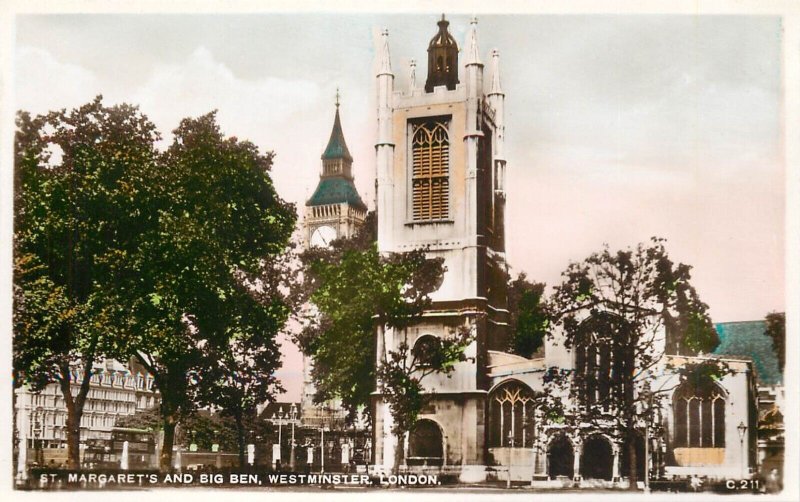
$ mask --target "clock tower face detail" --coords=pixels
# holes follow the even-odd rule
[[[318,184],[311,198],[307,201],[304,222],[305,243],[307,247],[327,247],[334,239],[352,237],[363,224],[366,217],[367,208],[356,189],[352,173],[353,159],[347,147],[342,129],[339,111],[339,99],[337,90],[336,108],[333,127],[328,143],[321,157],[322,165]]]
[[[470,359],[457,363],[449,376],[427,375],[422,382],[432,395],[419,419],[445,443],[436,465],[459,466],[462,481],[479,481],[490,461],[486,433],[488,407],[487,395],[491,388],[490,353],[502,353],[509,347],[504,224],[505,199],[504,112],[505,96],[500,86],[499,53],[495,50],[482,56],[491,61],[484,80],[484,66],[478,46],[477,20],[472,20],[461,49],[449,29],[449,23],[443,16],[432,29],[433,38],[429,40],[427,78],[422,86],[416,85],[416,63],[410,64],[407,88],[396,87],[390,57],[388,32],[384,30],[377,56],[376,208],[379,252],[385,253],[424,249],[428,257],[443,259],[446,270],[441,286],[431,296],[433,303],[418,321],[402,330],[379,326],[375,336],[379,361],[402,343],[421,348],[433,338],[449,337],[458,326],[470,329],[474,339],[464,353]],[[392,469],[397,441],[392,432],[393,420],[388,402],[377,390],[372,403],[376,468]],[[413,430],[409,434],[405,459],[421,455],[415,448],[426,433]]]
[[[331,242],[337,238],[337,231],[333,227],[326,225],[322,225],[313,230],[311,234],[310,243],[311,247],[329,247]]]

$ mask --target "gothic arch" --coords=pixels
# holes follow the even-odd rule
[[[548,444],[547,451],[547,471],[549,479],[555,479],[559,476],[574,477],[574,450],[573,443],[564,433],[560,433],[551,438]]]
[[[444,435],[441,426],[434,420],[425,418],[417,421],[409,433],[408,438],[406,463],[409,465],[433,465],[440,466],[445,463],[445,454]]]
[[[581,476],[586,479],[595,479],[612,480],[613,472],[613,463],[614,459],[612,442],[606,437],[600,434],[594,434],[583,440],[583,449],[581,457]]]
[[[432,359],[441,343],[440,339],[434,335],[430,334],[423,334],[415,340],[412,350],[412,357],[416,360],[417,364],[424,367],[429,365],[434,362]]]
[[[488,398],[489,424],[489,447],[521,447],[530,448],[534,446],[536,430],[535,408],[535,393],[528,385],[516,379],[507,379],[497,384],[489,391]]]
[[[725,448],[726,406],[729,394],[715,382],[706,379],[702,381],[688,380],[679,385],[672,396],[673,426],[673,447],[708,448]]]

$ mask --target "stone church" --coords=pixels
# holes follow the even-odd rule
[[[446,337],[459,326],[468,326],[475,338],[467,350],[470,361],[458,363],[451,376],[429,375],[423,382],[434,394],[413,430],[403,439],[406,469],[453,473],[466,482],[505,477],[554,486],[611,486],[623,482],[628,469],[627,448],[601,429],[586,426],[573,429],[541,421],[533,397],[543,390],[543,372],[553,366],[591,373],[598,382],[608,381],[613,363],[595,349],[577,355],[556,337],[546,343],[543,353],[530,359],[504,352],[508,346],[504,211],[506,202],[505,111],[506,97],[502,88],[498,50],[490,51],[487,69],[478,44],[477,20],[472,20],[462,51],[449,30],[449,23],[443,16],[428,47],[427,76],[417,81],[415,62],[411,61],[407,88],[396,87],[387,31],[382,33],[376,68],[377,107],[376,176],[379,251],[400,252],[425,247],[431,257],[443,257],[447,271],[430,310],[404,334],[411,346],[423,347],[429,337]],[[645,429],[636,444],[638,471],[657,472],[663,477],[699,475],[710,478],[748,478],[755,467],[755,388],[751,361],[732,357],[727,361],[732,372],[711,386],[680,385],[673,368],[696,358],[666,355],[662,367],[653,373],[653,387],[676,386],[657,412],[664,434],[651,434]],[[386,472],[393,467],[396,438],[390,433],[392,419],[387,405],[378,391],[373,397],[373,469]],[[329,239],[323,228],[329,220],[339,236],[351,226],[347,219],[364,213],[357,195],[350,200],[341,195],[331,204],[313,205],[315,227],[309,227],[309,239]],[[345,149],[335,158],[322,176],[338,186],[348,184],[350,158]],[[378,331],[378,352],[397,346],[401,333]],[[322,181],[311,201],[327,201]]]

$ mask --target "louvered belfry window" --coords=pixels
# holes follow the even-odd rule
[[[448,122],[444,120],[434,120],[412,124],[412,219],[416,221],[437,220],[447,219],[449,215],[449,149]]]

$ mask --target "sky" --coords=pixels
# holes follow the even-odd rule
[[[614,250],[636,245],[654,236],[664,237],[672,260],[693,265],[693,282],[716,322],[762,319],[767,312],[784,310],[784,185],[781,19],[765,16],[481,15],[478,20],[478,44],[488,72],[490,50],[499,50],[506,111],[508,261],[514,270],[554,287],[569,262],[583,259],[607,243]],[[189,15],[25,15],[17,17],[14,62],[15,107],[35,113],[83,104],[101,93],[109,104],[126,102],[139,105],[169,141],[181,118],[200,115],[216,109],[222,130],[276,153],[273,177],[280,196],[302,207],[315,188],[333,120],[335,89],[341,90],[341,119],[361,197],[373,207],[375,122],[374,61],[379,30],[388,28],[396,90],[407,88],[409,59],[417,59],[417,76],[426,74],[426,49],[440,14],[305,14]],[[301,370],[297,350],[284,341],[285,364],[279,375],[288,391],[282,400],[298,400]],[[463,48],[470,17],[452,14],[450,31]]]

